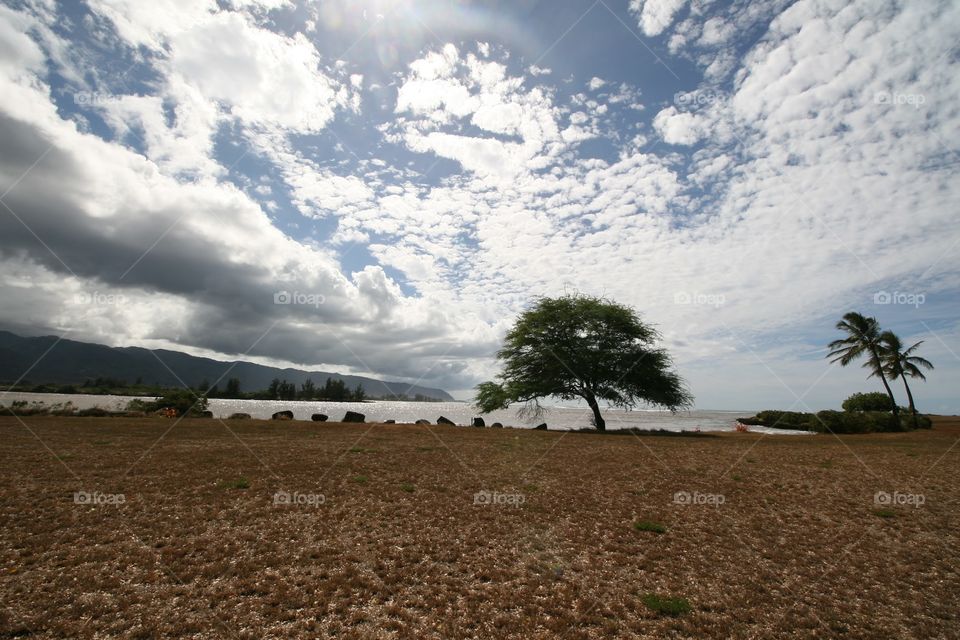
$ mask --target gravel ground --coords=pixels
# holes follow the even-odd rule
[[[361,638],[803,638],[960,638],[958,496],[960,418],[940,418],[932,431],[904,434],[794,437],[745,433],[702,437],[618,436],[439,426],[326,424],[293,422],[95,418],[0,417],[0,637],[259,638],[326,637]],[[686,600],[690,609],[673,615],[649,607],[649,594]]]

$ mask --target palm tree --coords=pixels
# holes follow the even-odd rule
[[[907,377],[926,379],[920,367],[931,370],[935,367],[926,359],[913,354],[924,341],[918,342],[904,350],[900,338],[891,331],[885,331],[880,335],[881,352],[885,365],[885,369],[891,380],[902,379],[908,399],[913,421],[914,429],[918,428],[917,415],[914,399],[907,381]]]
[[[899,423],[899,410],[894,396],[887,380],[882,353],[881,334],[879,325],[876,319],[871,317],[866,317],[856,312],[849,312],[836,324],[836,328],[847,333],[847,337],[833,341],[827,346],[831,350],[826,357],[832,358],[831,362],[839,362],[842,366],[846,366],[860,357],[866,355],[867,359],[863,366],[871,371],[869,377],[879,377],[891,401],[894,416]]]

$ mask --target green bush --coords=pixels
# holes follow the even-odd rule
[[[667,597],[652,593],[642,595],[641,600],[646,606],[657,614],[671,616],[678,616],[691,611],[691,605],[687,599],[679,597]]]
[[[881,411],[888,412],[893,410],[893,404],[887,394],[882,392],[874,392],[862,393],[858,392],[851,395],[842,403],[843,410],[848,412],[859,411]]]
[[[825,410],[815,414],[818,419],[814,429],[820,432],[844,433],[848,434],[857,433],[892,432],[905,430],[903,419],[898,423],[892,413],[881,411],[865,411],[845,412],[830,410]]]
[[[189,389],[175,389],[164,392],[163,396],[153,401],[133,400],[127,403],[126,411],[140,411],[151,413],[164,409],[171,408],[175,410],[178,416],[196,416],[207,410],[208,404],[207,398]]]
[[[901,408],[900,413],[900,418],[903,429],[901,430],[912,430],[914,427],[912,414],[908,408]],[[928,429],[932,428],[932,421],[930,417],[922,414],[917,413],[917,427],[921,429]]]
[[[773,410],[760,411],[755,418],[759,420],[761,425],[773,428],[777,428],[799,430],[815,430],[815,424],[816,420],[814,415],[809,413]]]
[[[651,521],[640,521],[634,523],[634,529],[637,531],[652,532],[658,534],[662,534],[666,532],[666,527],[659,523]]]
[[[742,424],[763,426],[771,428],[777,428],[843,434],[908,431],[913,429],[913,419],[909,411],[902,411],[898,422],[890,411],[841,411],[829,410],[821,411],[816,414],[773,410],[765,410],[752,417],[738,419]],[[918,427],[923,428],[931,428],[932,422],[928,416],[918,415]]]

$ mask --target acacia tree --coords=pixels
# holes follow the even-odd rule
[[[928,360],[914,354],[924,341],[919,341],[905,350],[899,337],[891,331],[885,331],[880,335],[881,355],[884,361],[885,371],[891,380],[902,379],[908,399],[914,428],[918,428],[917,412],[913,396],[907,381],[907,377],[926,379],[921,367],[931,370],[935,367]]]
[[[879,377],[891,402],[893,413],[899,425],[899,412],[894,395],[888,383],[884,364],[883,349],[879,324],[875,318],[865,316],[856,312],[847,312],[835,327],[848,335],[844,338],[832,341],[828,346],[830,350],[826,357],[831,358],[831,362],[837,363],[845,367],[862,356],[867,356],[867,361],[862,365],[871,372],[868,377]]]
[[[542,408],[538,401],[549,396],[566,400],[583,399],[593,412],[593,423],[598,430],[605,430],[605,423],[600,410],[600,400],[621,408],[630,408],[642,402],[674,410],[692,406],[692,397],[679,376],[672,371],[672,361],[667,351],[655,345],[659,335],[655,329],[644,323],[630,307],[596,297],[569,295],[564,297],[539,299],[532,308],[521,314],[513,328],[507,333],[504,345],[496,356],[504,365],[497,382],[485,382],[477,386],[476,406],[483,413],[506,408],[512,403],[525,403],[524,411],[540,414]]]

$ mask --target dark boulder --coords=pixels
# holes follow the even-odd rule
[[[91,408],[81,409],[76,412],[76,416],[81,417],[107,417],[110,415],[109,411],[100,407],[93,407]]]
[[[452,421],[443,416],[440,416],[437,420],[437,424],[440,425],[440,424],[447,425],[455,426],[455,423]]]
[[[312,414],[311,419],[312,421],[319,422],[324,422],[328,420],[328,416],[324,414],[318,413],[314,414]]]
[[[502,423],[498,422],[494,422],[491,426],[491,428],[503,428],[503,427]]]
[[[251,419],[251,415],[248,413],[237,412],[239,413],[234,413],[227,417],[229,420],[246,419]]]
[[[293,412],[289,410],[282,410],[284,411],[279,411],[272,414],[272,420],[294,420]]]
[[[342,421],[346,423],[361,423],[365,422],[365,415],[363,414],[351,411],[347,411]]]
[[[432,423],[428,420],[424,419],[419,419],[414,423],[417,425],[429,425]]]
[[[385,424],[396,424],[396,420],[392,419],[388,419],[383,422]]]
[[[212,411],[206,410],[207,411],[202,411],[197,414],[197,417],[202,418],[213,418],[213,414]]]
[[[475,417],[472,421],[472,426],[475,427],[486,427],[485,422],[483,418],[481,417]]]
[[[547,430],[548,428],[547,424],[546,423],[542,423],[533,428],[535,429],[533,430]]]

